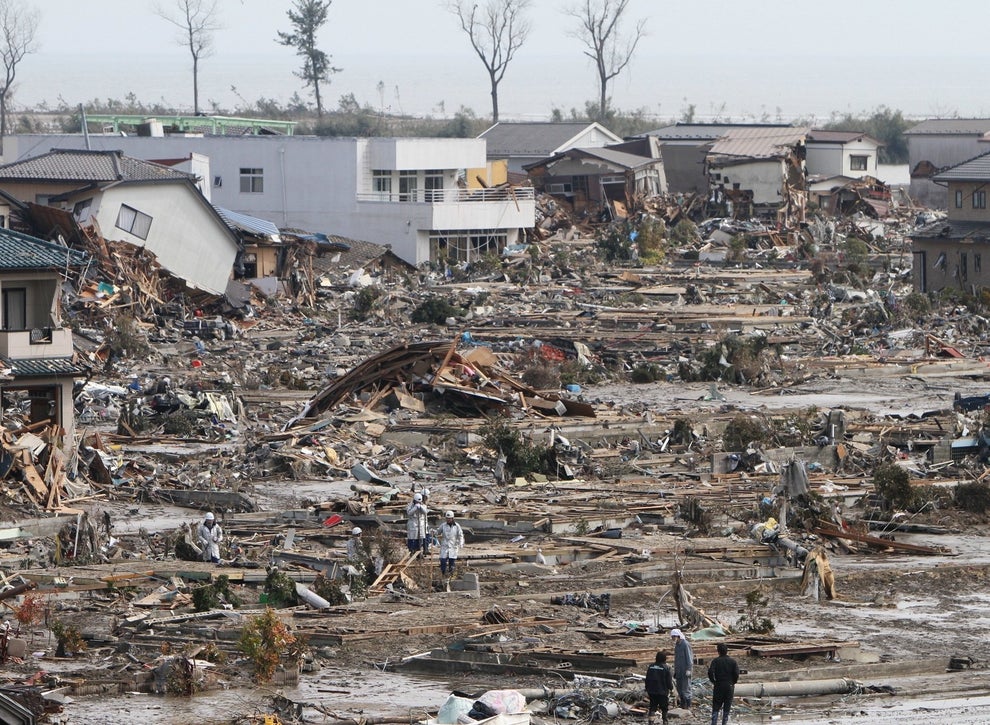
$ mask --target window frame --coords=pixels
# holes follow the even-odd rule
[[[972,192],[972,209],[987,209],[986,189],[979,189]]]
[[[0,293],[0,298],[2,298],[2,325],[0,328],[5,331],[20,331],[27,330],[27,287],[4,287]],[[14,316],[14,312],[19,314],[23,326],[15,327],[11,325],[11,320]],[[12,309],[14,305],[18,309]]]
[[[372,169],[372,191],[377,194],[384,200],[390,200],[392,193],[392,171],[383,169]]]
[[[398,200],[401,202],[413,202],[418,201],[418,172],[410,170],[400,170],[398,174],[399,180]]]
[[[153,217],[130,206],[125,204],[121,204],[115,225],[119,229],[139,238],[143,240],[147,240],[153,220]],[[125,210],[134,215],[129,220],[125,219]]]
[[[239,185],[240,193],[264,193],[264,167],[239,167]]]
[[[443,201],[444,197],[443,191],[444,189],[444,174],[442,170],[436,169],[429,169],[424,172],[424,196],[427,201]]]
[[[955,192],[955,209],[962,209],[964,202],[964,195],[962,189],[957,189]]]
[[[856,154],[850,154],[849,158],[850,166],[850,170],[855,171],[868,171],[869,167],[870,155]]]

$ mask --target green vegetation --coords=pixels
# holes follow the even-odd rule
[[[738,621],[737,626],[741,631],[757,634],[768,634],[774,631],[775,625],[768,615],[768,610],[770,603],[769,597],[759,589],[755,589],[747,593],[745,607],[742,611],[742,615]]]
[[[741,413],[733,417],[727,425],[723,434],[723,451],[741,451],[747,449],[752,442],[760,443],[766,439],[769,432],[767,427],[759,418]]]
[[[238,648],[253,664],[255,680],[259,683],[265,683],[271,680],[283,658],[298,659],[300,652],[300,644],[288,628],[271,608],[266,608],[265,612],[250,619],[244,629],[238,643]]]
[[[990,485],[985,481],[973,481],[966,483],[962,483],[956,486],[954,497],[954,504],[960,509],[973,513],[983,514],[990,510]]]
[[[264,592],[267,596],[268,603],[275,607],[295,606],[298,602],[298,598],[294,580],[288,575],[273,568],[269,570],[264,587]]]
[[[412,323],[420,323],[444,325],[449,317],[458,318],[465,316],[465,309],[455,306],[448,300],[435,295],[430,295],[417,306],[410,318]]]
[[[549,447],[537,444],[523,437],[517,429],[493,418],[480,431],[487,446],[505,456],[505,478],[509,480],[519,477],[525,477],[532,473],[554,474]]]
[[[911,509],[915,502],[915,494],[911,487],[907,470],[893,463],[885,463],[876,467],[873,476],[873,482],[876,492],[893,507],[901,509]]]

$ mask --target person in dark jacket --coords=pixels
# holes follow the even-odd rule
[[[728,649],[725,643],[717,643],[718,656],[711,661],[708,670],[708,679],[713,685],[713,693],[711,725],[718,725],[718,717],[720,710],[722,713],[722,725],[727,725],[734,693],[734,686],[737,682],[739,677],[739,668],[736,660],[728,656]]]
[[[669,697],[674,688],[672,674],[670,668],[666,663],[666,654],[662,652],[657,652],[655,662],[649,666],[646,673],[645,689],[649,697],[648,725],[652,725],[654,714],[658,709],[661,713],[663,725],[668,725]]]

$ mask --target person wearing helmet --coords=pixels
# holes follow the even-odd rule
[[[428,555],[428,510],[423,501],[423,496],[417,492],[407,507],[407,546],[410,553],[421,551],[424,557]]]
[[[364,551],[361,536],[363,530],[359,527],[354,527],[351,531],[351,535],[346,544],[347,556],[348,560],[357,561],[363,557]]]
[[[220,543],[222,540],[222,530],[213,513],[209,511],[205,516],[203,522],[199,525],[197,533],[202,554],[203,560],[211,563],[220,564]]]
[[[446,511],[443,524],[439,527],[440,551],[440,568],[442,576],[447,577],[453,576],[456,561],[459,549],[464,545],[464,536],[462,528],[455,520],[454,511]]]

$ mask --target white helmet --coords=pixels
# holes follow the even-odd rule
[[[453,511],[447,511],[445,514],[445,518],[454,518],[455,515]]]
[[[430,493],[429,489],[425,488],[422,490],[422,494],[424,497],[428,497],[430,494]]]
[[[355,527],[351,530],[351,534],[355,536],[359,535],[362,533],[362,529],[359,527]]]
[[[414,493],[413,501],[417,503],[418,503],[422,502],[423,498],[421,494],[420,493],[416,493],[415,495]]]
[[[211,521],[215,520],[215,516],[212,512],[208,512],[205,516],[205,520],[207,521]]]

